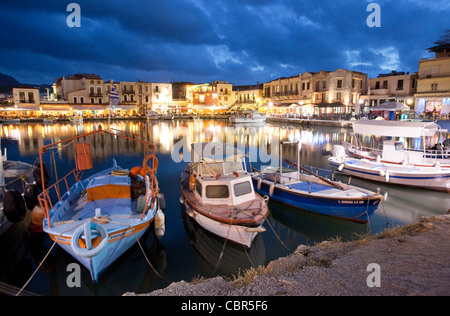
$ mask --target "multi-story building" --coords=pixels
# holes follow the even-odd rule
[[[232,95],[233,86],[226,81],[214,81],[208,84],[201,84],[189,86],[187,88],[186,97],[193,112],[202,114],[205,113],[211,114],[224,113],[234,105],[235,101]]]
[[[233,86],[233,91],[234,99],[235,103],[232,109],[236,110],[247,109],[247,108],[256,109],[262,105],[266,99],[263,96],[263,89],[264,85],[258,83],[255,85]]]
[[[12,89],[13,95],[13,102],[14,108],[10,108],[15,111],[21,111],[15,114],[26,115],[37,115],[41,111],[40,106],[40,98],[39,89],[24,85],[25,86],[17,87]],[[12,114],[10,113],[4,113],[7,114]]]
[[[367,74],[359,72],[341,69],[334,71],[306,72],[297,76],[283,77],[274,80],[264,84],[264,97],[270,97],[269,105],[279,107],[279,112],[285,112],[293,114],[299,114],[314,115],[321,117],[328,115],[352,113],[359,104],[361,95],[365,93],[367,84]],[[275,109],[273,112],[278,113]]]
[[[450,53],[445,52],[440,54],[436,54],[435,58],[431,59],[421,59],[419,63],[419,70],[417,84],[417,91],[415,95],[416,102],[415,111],[419,115],[427,115],[434,118],[438,116],[448,117],[450,110]]]
[[[402,103],[414,108],[414,94],[416,93],[417,85],[417,73],[412,74],[394,71],[387,74],[381,74],[376,78],[372,78],[368,80],[368,88],[367,95],[362,96],[361,99],[366,107],[366,111],[370,111],[374,107],[378,106],[386,102],[393,101]]]

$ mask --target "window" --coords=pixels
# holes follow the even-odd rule
[[[386,80],[384,81],[383,82],[383,89],[388,89],[388,81]]]
[[[252,192],[252,188],[250,182],[248,181],[244,181],[246,182],[236,183],[234,186],[234,193],[236,197],[237,197],[248,194]]]
[[[83,105],[84,101],[84,97],[80,97],[80,103],[82,103]]]
[[[34,97],[33,92],[28,92],[28,102],[30,103],[34,103]]]
[[[337,88],[342,88],[342,79],[338,79],[337,82]]]
[[[75,103],[76,105],[77,101],[77,97],[74,96],[73,99],[73,103]]]
[[[398,80],[398,85],[397,90],[403,90],[404,80],[402,79],[400,80]]]
[[[375,85],[375,89],[380,89],[380,83],[378,80]]]
[[[209,198],[213,199],[218,198],[218,199],[223,198],[227,198],[229,197],[229,193],[228,186],[226,185],[209,185],[207,186],[206,187],[206,197]]]
[[[94,104],[95,103],[95,99],[93,98],[91,98],[90,101],[91,104]]]
[[[310,90],[310,82],[307,82],[307,90]]]
[[[339,103],[341,100],[341,92],[338,92],[336,95],[336,99]]]
[[[19,92],[19,95],[20,103],[25,103],[25,93],[23,92]]]
[[[431,89],[434,93],[435,92],[438,90],[438,83],[432,83],[431,85]]]

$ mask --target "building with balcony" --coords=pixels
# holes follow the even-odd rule
[[[431,59],[421,59],[419,63],[419,70],[417,82],[417,91],[415,95],[416,102],[415,107],[415,113],[421,116],[426,116],[434,118],[439,117],[448,118],[450,111],[450,53],[444,52],[440,54],[436,54],[435,58]]]
[[[265,102],[266,98],[263,98],[263,91],[264,85],[258,83],[254,85],[233,86],[233,94],[235,102],[233,106],[228,110],[233,111],[248,110],[252,109],[257,109],[262,106]]]
[[[291,115],[314,115],[321,118],[332,116],[338,114],[351,114],[359,104],[361,96],[365,93],[367,84],[367,74],[359,72],[342,69],[338,69],[335,71],[306,72],[295,76],[279,78],[264,84],[264,97],[270,98],[267,103],[269,107],[268,111],[272,113],[287,113]]]
[[[416,94],[418,73],[411,74],[403,72],[392,71],[391,73],[378,75],[378,77],[368,79],[368,89],[366,95],[361,96],[361,102],[365,107],[365,112],[371,112],[372,108],[380,105],[384,103],[393,101],[405,104],[414,109],[414,95]]]

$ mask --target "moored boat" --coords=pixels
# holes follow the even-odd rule
[[[299,162],[295,163],[288,160],[284,160],[289,164],[295,168],[282,167],[282,158],[280,153],[280,166],[276,168],[268,168],[263,172],[255,172],[252,176],[253,183],[258,193],[268,195],[271,200],[280,203],[288,205],[298,209],[324,215],[362,223],[368,222],[370,218],[376,210],[382,201],[382,196],[378,193],[354,186],[334,181],[315,175],[306,168],[300,166]],[[283,144],[291,144],[287,142]]]
[[[267,117],[268,116],[262,115],[258,112],[260,111],[246,111],[248,112],[244,112],[244,114],[239,116],[233,116],[229,117],[229,121],[232,123],[263,123],[266,121]]]
[[[180,200],[186,207],[186,212],[200,225],[209,231],[221,237],[250,248],[255,237],[259,233],[265,231],[263,224],[268,213],[267,198],[263,198],[254,191],[250,175],[247,173],[243,153],[229,145],[211,142],[193,144],[194,159],[186,168],[180,178],[182,194]]]
[[[333,151],[333,156],[328,159],[330,165],[341,171],[350,175],[374,181],[393,184],[420,188],[450,193],[450,168],[446,168],[439,166],[429,167],[417,166],[406,164],[393,164],[365,159],[358,159],[348,157],[343,146],[335,145]]]
[[[100,274],[126,251],[137,242],[149,228],[151,223],[155,220],[155,227],[162,227],[164,220],[164,216],[160,208],[158,197],[159,190],[156,174],[158,164],[153,145],[124,132],[115,132],[99,128],[99,130],[70,138],[59,142],[43,146],[40,150],[40,162],[44,153],[53,150],[57,150],[64,146],[74,146],[75,158],[75,168],[48,188],[43,187],[43,191],[39,196],[39,202],[45,213],[43,224],[45,232],[60,246],[88,269],[94,282],[98,282]],[[145,152],[142,166],[137,166],[131,169],[122,169],[114,162],[112,168],[102,169],[95,169],[92,162],[90,144],[80,141],[92,135],[102,133],[144,144]],[[82,179],[83,172],[93,168],[95,173],[86,179]],[[69,186],[70,182],[74,182],[73,186]],[[57,203],[53,202],[57,196]]]
[[[361,158],[382,163],[401,165],[410,165],[420,167],[434,167],[438,166],[450,168],[450,146],[444,145],[449,142],[442,139],[449,131],[441,128],[438,124],[431,122],[392,121],[374,120],[362,120],[353,123],[353,129],[357,143],[356,145],[346,144],[347,150],[357,158]],[[364,147],[361,142],[358,142],[358,136],[382,137],[382,149]],[[421,150],[411,149],[405,148],[405,141],[409,144],[408,148],[417,143],[420,144]],[[428,143],[435,146],[427,146]]]

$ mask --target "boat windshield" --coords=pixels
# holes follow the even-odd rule
[[[205,176],[215,176],[219,174],[222,175],[231,174],[234,172],[239,172],[244,170],[242,162],[222,162],[218,163],[213,163],[203,164],[202,169],[202,175]]]

